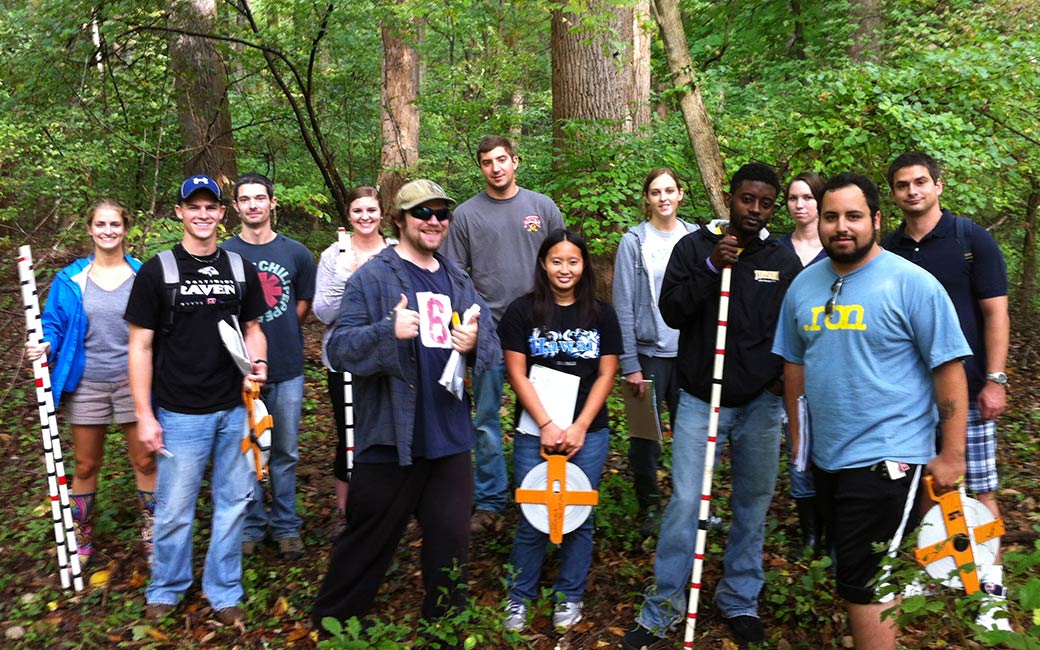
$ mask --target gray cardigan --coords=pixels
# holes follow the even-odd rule
[[[620,356],[620,372],[625,375],[641,370],[637,356],[639,348],[652,348],[657,345],[658,338],[657,319],[659,312],[655,292],[642,250],[646,237],[647,221],[633,227],[622,237],[616,256],[613,283],[613,303],[621,328],[624,352]],[[678,220],[679,224],[689,233],[698,230],[701,226]]]

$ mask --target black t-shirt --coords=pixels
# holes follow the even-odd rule
[[[161,262],[156,256],[145,263],[136,276],[124,317],[131,324],[155,331],[153,346],[153,396],[157,405],[168,410],[188,414],[204,414],[232,408],[242,403],[241,392],[242,375],[222,343],[216,323],[237,313],[241,323],[256,320],[266,309],[263,292],[255,268],[250,264],[244,264],[246,283],[244,299],[240,299],[226,251],[220,251],[216,259],[208,263],[198,262],[179,243],[173,249],[180,277],[172,323],[169,319],[171,294],[164,281]]]
[[[605,355],[620,355],[623,349],[620,328],[613,306],[598,301],[599,315],[595,323],[579,323],[579,311],[576,305],[555,307],[549,331],[543,331],[533,323],[532,300],[528,294],[509,304],[498,326],[498,332],[504,350],[526,354],[528,371],[535,364],[581,377],[574,415],[578,417],[585,404],[598,373],[600,358]],[[589,431],[608,427],[608,416],[605,403],[590,425]]]

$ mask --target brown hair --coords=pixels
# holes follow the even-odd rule
[[[109,209],[115,211],[121,219],[124,231],[128,231],[131,225],[130,213],[128,209],[114,199],[105,198],[100,200],[89,208],[87,215],[87,220],[88,230],[92,225],[93,221],[98,211],[105,209]],[[125,252],[126,246],[125,233],[122,246]]]
[[[785,188],[785,199],[790,190],[791,185],[795,182],[800,181],[806,183],[815,199],[819,202],[821,197],[820,192],[824,184],[823,178],[819,175],[813,172],[802,172],[790,179]]]
[[[493,135],[483,137],[477,146],[476,160],[479,166],[481,159],[481,155],[489,152],[498,147],[503,147],[510,157],[516,157],[512,142],[503,136]]]

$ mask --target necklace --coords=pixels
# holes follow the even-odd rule
[[[215,262],[220,259],[221,254],[222,250],[218,247],[215,253],[208,257],[201,258],[192,254],[185,248],[185,252],[193,259],[201,264],[211,264]]]

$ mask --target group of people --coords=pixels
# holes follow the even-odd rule
[[[460,205],[432,180],[418,179],[401,186],[389,215],[393,238],[380,232],[383,214],[375,187],[358,187],[347,197],[351,235],[323,251],[318,266],[305,246],[273,231],[274,188],[262,174],[246,174],[234,184],[232,202],[241,218],[241,231],[218,247],[218,228],[225,213],[218,184],[202,174],[183,181],[174,210],[183,227],[182,243],[141,265],[123,252],[128,213],[110,200],[93,208],[88,225],[95,253],[57,274],[44,314],[44,343],[28,353],[51,355],[55,398],[66,395],[77,460],[72,492],[81,556],[91,554],[90,524],[105,432],[113,417],[126,434],[144,515],[142,539],[153,559],[146,614],[154,619],[172,613],[192,581],[192,522],[205,468],[212,461],[213,525],[201,586],[219,621],[243,625],[241,563],[269,535],[287,560],[304,553],[294,494],[304,363],[301,326],[311,309],[326,327],[321,350],[339,435],[334,458],[338,523],[328,567],[312,612],[312,623],[367,615],[412,516],[422,530],[423,617],[436,618],[465,603],[470,537],[500,528],[509,497],[500,413],[507,378],[517,398],[513,459],[516,484],[548,454],[563,454],[598,486],[611,439],[605,402],[620,372],[623,388],[641,397],[651,382],[672,429],[672,494],[664,509],[658,483],[660,443],[633,437],[629,450],[642,532],[658,536],[652,583],[624,648],[646,649],[684,618],[696,537],[709,425],[721,275],[731,268],[727,345],[717,423],[718,446],[729,443],[732,518],[714,602],[738,644],[760,643],[766,636],[758,611],[766,519],[780,464],[782,422],[796,450],[811,423],[811,467],[791,474],[804,545],[830,551],[858,648],[894,648],[896,629],[873,579],[902,539],[917,524],[917,482],[925,471],[946,491],[966,473],[967,485],[996,516],[995,420],[1005,408],[1008,333],[1006,268],[1000,250],[986,230],[939,207],[943,179],[934,159],[915,151],[893,161],[886,180],[905,221],[879,245],[879,188],[865,176],[798,174],[784,188],[768,165],[749,162],[734,173],[725,196],[730,218],[697,225],[678,218],[685,187],[672,169],[653,169],[642,186],[643,221],[623,236],[615,261],[613,305],[599,300],[587,245],[568,229],[552,199],[517,185],[518,156],[508,138],[487,136],[475,154],[486,188]],[[521,631],[538,592],[549,537],[521,516],[510,557],[504,625]],[[556,580],[553,625],[564,630],[579,621],[593,550],[594,516],[563,537]],[[257,385],[274,418],[270,467],[270,507],[241,447],[245,414],[241,391]],[[572,418],[554,420],[529,375],[536,364],[579,378]],[[220,320],[240,330],[251,365],[245,377],[232,361],[217,331]],[[766,229],[783,195],[796,227],[790,236],[775,240]],[[458,361],[471,369],[473,394],[451,391],[450,364]],[[1000,584],[1000,565],[985,568],[983,583]],[[1000,613],[979,622],[1006,629]],[[812,418],[797,417],[802,400]],[[536,424],[521,428],[521,412]]]

